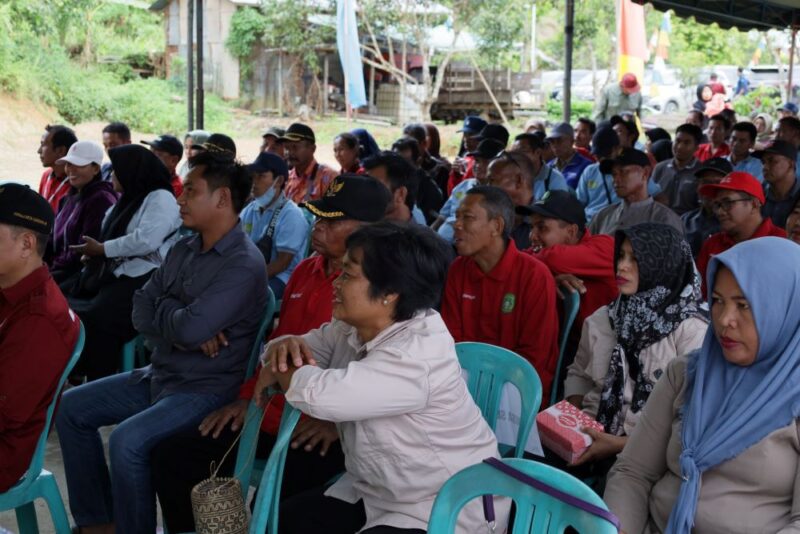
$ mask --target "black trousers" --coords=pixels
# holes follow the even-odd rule
[[[314,534],[318,533],[333,534],[353,534],[363,527],[366,522],[366,516],[363,501],[353,504],[323,495],[326,487],[318,487],[283,501],[280,507],[278,528],[279,534]],[[425,530],[417,529],[405,529],[388,526],[376,526],[364,531],[363,534],[425,534]]]
[[[203,437],[198,430],[178,434],[161,442],[152,452],[151,461],[154,487],[158,496],[165,525],[170,532],[190,532],[195,530],[190,497],[193,486],[210,476],[210,462],[219,462],[238,434],[227,427],[216,440],[212,436]],[[287,456],[280,498],[286,498],[324,484],[344,470],[344,458],[338,441],[329,448],[326,456],[321,457],[317,449],[307,453],[304,449],[289,449]],[[268,458],[276,437],[261,431],[256,451],[256,458]],[[238,444],[219,469],[218,476],[233,476]]]
[[[85,375],[90,381],[114,374],[119,367],[121,350],[125,342],[132,339],[137,335],[132,323],[133,294],[145,284],[150,277],[149,273],[138,277],[123,276],[102,287],[97,295],[89,299],[69,297],[68,301],[73,311],[78,314],[86,329],[86,341],[82,354],[72,374],[81,376]]]

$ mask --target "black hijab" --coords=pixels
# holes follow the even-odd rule
[[[609,307],[609,319],[617,340],[612,353],[599,407],[597,420],[605,426],[608,433],[619,435],[623,432],[623,398],[625,382],[622,360],[628,363],[628,374],[635,382],[630,409],[635,413],[643,407],[654,385],[644,374],[643,366],[639,358],[641,351],[671,334],[685,320],[691,317],[703,317],[700,278],[696,273],[690,248],[680,232],[668,225],[653,223],[643,223],[624,230],[617,231],[615,237],[615,266],[619,259],[622,243],[629,239],[638,266],[639,282],[637,293],[630,295],[621,295]]]
[[[128,224],[151,192],[162,189],[172,192],[171,179],[168,169],[151,151],[140,145],[130,144],[110,149],[108,153],[116,177],[123,189],[122,194],[103,226],[100,237],[102,242],[120,237],[126,234]]]

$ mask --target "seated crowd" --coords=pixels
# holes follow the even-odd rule
[[[800,281],[800,119],[788,113],[778,121],[773,139],[766,113],[741,122],[726,110],[710,116],[693,113],[673,133],[657,127],[642,133],[631,113],[552,126],[532,122],[518,135],[473,115],[463,121],[459,156],[451,163],[441,156],[439,130],[432,124],[409,123],[387,151],[361,127],[331,139],[339,171],[316,160],[316,132],[301,122],[265,130],[260,151],[247,165],[230,136],[195,129],[180,139],[167,134],[133,145],[128,127],[116,121],[102,130],[103,144],[79,140],[68,126],[47,125],[38,152],[44,168],[38,192],[17,184],[0,184],[0,493],[12,487],[24,476],[82,322],[86,341],[54,417],[76,533],[155,533],[158,505],[169,533],[195,530],[190,492],[219,461],[219,476],[233,476],[237,442],[252,400],[265,409],[254,455],[269,457],[286,403],[304,413],[292,436],[280,493],[279,533],[425,533],[436,493],[455,472],[500,454],[497,439],[469,392],[455,350],[458,342],[482,342],[511,350],[529,363],[542,382],[542,407],[562,398],[598,421],[604,430],[585,429],[593,444],[570,464],[549,451],[525,456],[605,485],[605,500],[626,533],[792,532],[800,528],[799,435],[796,408],[800,314],[793,295]],[[150,364],[133,370],[121,369],[123,347],[134,340],[145,347]],[[487,527],[477,500],[459,516],[457,532],[467,534]],[[503,532],[512,512],[508,500],[496,500],[497,532]],[[579,294],[577,317],[565,332],[565,298]],[[254,375],[250,352],[265,343]],[[271,295],[279,305],[274,317],[264,315]],[[99,430],[112,425],[106,454]],[[257,336],[263,320],[272,325],[266,340]]]

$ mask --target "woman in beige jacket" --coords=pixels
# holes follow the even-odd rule
[[[645,223],[615,233],[615,263],[620,296],[608,306],[600,308],[585,321],[579,346],[574,362],[569,366],[564,388],[567,399],[603,424],[606,432],[587,431],[595,441],[575,465],[595,462],[595,474],[604,475],[615,455],[621,451],[653,387],[672,359],[699,348],[708,325],[701,310],[700,283],[695,271],[690,249],[680,233],[665,224]]]
[[[711,308],[712,325],[700,350],[672,362],[655,388],[635,429],[611,472],[604,497],[611,510],[620,518],[622,531],[628,534],[747,534],[800,533],[800,443],[797,420],[800,409],[800,303],[796,297],[800,286],[800,247],[789,240],[769,237],[744,242],[713,258],[708,270],[708,287],[712,287]]]
[[[345,457],[346,474],[326,491],[322,488],[290,498],[281,505],[279,527],[281,534],[327,533],[414,534],[425,533],[434,498],[445,481],[455,473],[486,458],[498,456],[496,439],[472,398],[460,373],[454,342],[439,314],[432,309],[439,299],[445,279],[448,252],[435,234],[424,228],[380,223],[360,229],[348,238],[342,273],[334,283],[333,321],[303,336],[277,338],[268,345],[256,392],[277,381],[286,392],[286,401],[306,414],[336,423]],[[466,506],[459,520],[459,533],[470,534],[486,528],[479,500]],[[509,507],[507,501],[499,517],[504,529]]]

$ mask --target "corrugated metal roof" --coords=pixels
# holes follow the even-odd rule
[[[783,29],[796,25],[800,25],[800,0],[632,0],[640,4],[649,3],[661,11],[673,10],[680,17],[693,17],[699,22],[706,24],[715,22],[721,27],[725,28],[736,27],[741,30],[746,31],[752,29],[764,30],[772,28]]]

